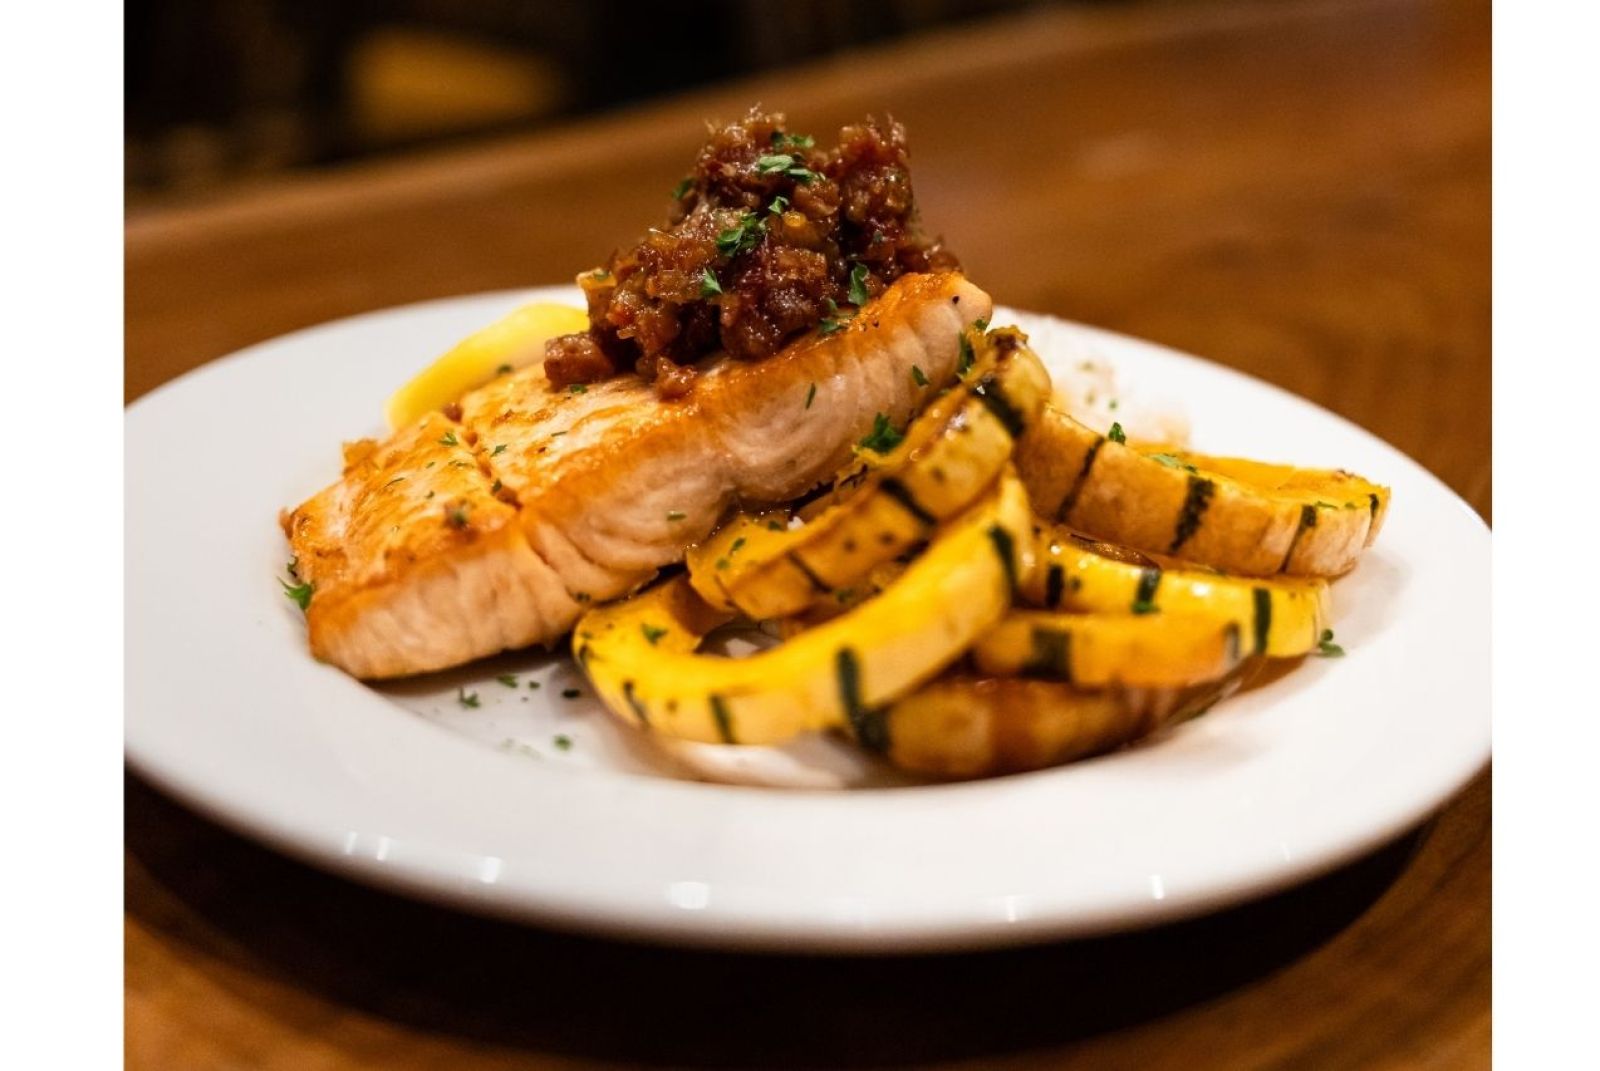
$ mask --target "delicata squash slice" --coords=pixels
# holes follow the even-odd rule
[[[1243,654],[1291,659],[1315,650],[1332,613],[1329,582],[1313,578],[1244,578],[1182,565],[1166,568],[1148,556],[1088,538],[1063,526],[1044,526],[1036,533],[1031,565],[1021,584],[1021,599],[1032,606],[1091,614],[1132,614],[1144,620],[1167,617],[1203,620],[1237,638]]]
[[[1338,576],[1349,570],[1383,525],[1390,490],[1343,471],[1317,470],[1129,446],[1115,428],[1109,438],[1049,406],[1018,443],[1017,464],[1040,515],[1104,539],[1150,553],[1170,555],[1247,576]]]
[[[1240,663],[1242,656],[1240,622],[1211,615],[1064,613],[1025,610],[1011,613],[977,641],[971,652],[975,666],[985,674],[1051,679],[1089,688],[1119,685],[1174,687],[1206,682],[1223,677]]]
[[[1242,669],[1220,680],[1189,688],[1081,690],[1059,682],[1011,677],[943,676],[893,702],[884,714],[881,750],[895,766],[936,778],[971,778],[1039,769],[1114,750],[1176,722],[1198,715],[1239,686]]]
[[[624,720],[671,736],[707,742],[775,744],[804,731],[846,726],[869,744],[882,738],[879,712],[885,704],[931,678],[959,657],[1010,608],[1032,524],[1031,510],[1021,482],[1008,467],[989,493],[935,537],[927,549],[875,598],[772,649],[739,659],[696,653],[705,635],[732,615],[707,605],[681,575],[627,600],[597,608],[580,619],[574,639],[576,657],[607,707]]]
[[[820,599],[836,600],[879,566],[926,540],[939,523],[965,509],[990,486],[1013,454],[1016,439],[1037,417],[1051,388],[1048,375],[1019,330],[1004,327],[986,335],[971,329],[962,337],[975,356],[962,384],[935,401],[910,426],[903,441],[881,458],[845,476],[816,513],[797,526],[788,510],[737,515],[712,537],[687,553],[691,586],[712,606],[739,610],[757,621],[796,614]]]

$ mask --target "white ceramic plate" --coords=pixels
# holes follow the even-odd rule
[[[1402,831],[1443,802],[1488,759],[1488,532],[1477,516],[1424,469],[1357,427],[1285,392],[1195,358],[1105,332],[1001,309],[995,322],[1020,322],[1056,372],[1093,358],[1111,362],[1128,391],[1183,399],[1198,449],[1349,468],[1394,486],[1394,504],[1379,544],[1336,590],[1336,629],[1347,658],[1316,659],[1147,745],[1061,769],[961,785],[803,790],[700,784],[612,723],[566,660],[517,655],[418,684],[372,689],[307,656],[301,616],[278,587],[287,552],[275,516],[336,476],[340,441],[378,432],[381,403],[393,388],[454,341],[530,297],[571,300],[570,289],[452,299],[362,316],[283,337],[208,365],[143,398],[127,411],[127,752],[137,770],[207,814],[300,858],[382,886],[497,915],[599,931],[713,945],[866,951],[995,945],[1145,926],[1261,895],[1338,864]],[[761,759],[763,776],[820,784],[881,785],[881,772],[822,741]]]

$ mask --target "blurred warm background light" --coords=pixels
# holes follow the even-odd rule
[[[675,5],[604,2],[553,4],[506,0],[368,0],[311,4],[300,0],[133,0],[127,6],[127,188],[132,204],[209,191],[251,178],[549,124],[1002,11],[1041,5],[1020,0],[893,0],[870,4],[828,0],[733,0]]]

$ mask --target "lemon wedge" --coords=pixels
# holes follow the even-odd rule
[[[589,326],[585,310],[555,303],[530,303],[466,337],[394,393],[385,405],[385,415],[391,429],[398,429],[454,401],[509,369],[516,369],[542,360],[545,341],[558,336],[583,331]]]

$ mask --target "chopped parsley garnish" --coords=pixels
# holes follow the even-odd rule
[[[784,526],[779,520],[768,520],[765,526],[767,530],[774,531],[784,531]]]
[[[692,186],[692,177],[686,176],[670,191],[671,195],[674,200],[681,200]]]
[[[795,135],[780,131],[774,131],[770,139],[771,145],[775,148],[781,148],[787,146],[802,148],[814,148],[814,138],[809,135]]]
[[[975,360],[975,356],[971,341],[963,331],[958,337],[959,347],[959,356],[957,369],[958,375],[963,376],[970,370]]]
[[[708,267],[703,270],[701,279],[700,294],[704,299],[723,293],[721,285],[713,271]]]
[[[846,587],[835,590],[835,599],[841,604],[850,602],[855,597],[855,589],[850,587]]]
[[[501,480],[497,478],[493,483],[490,489],[491,494],[497,494],[502,489],[503,485]]]
[[[911,371],[911,375],[914,383],[919,387],[926,387],[929,381],[919,366],[913,365]]]
[[[644,639],[653,646],[657,644],[660,639],[666,635],[669,630],[665,627],[653,626],[647,623],[641,623],[641,629]]]
[[[1197,473],[1198,469],[1192,465],[1171,454],[1165,453],[1157,453],[1146,456],[1151,460],[1156,461],[1168,467],[1180,469],[1193,473]]]
[[[1321,657],[1342,657],[1346,653],[1343,647],[1333,642],[1335,633],[1330,629],[1325,629],[1321,634],[1318,646],[1318,651]]]
[[[475,692],[468,692],[463,688],[458,688],[458,702],[462,707],[471,708],[478,708],[480,705],[479,695]]]
[[[384,486],[391,486],[406,479],[405,475],[400,475],[388,481]]]
[[[468,525],[467,505],[461,504],[450,508],[446,515],[447,522],[453,527],[459,529],[464,528]]]
[[[1108,401],[1108,409],[1111,411],[1116,411],[1119,406],[1119,399],[1113,398]]]
[[[563,751],[570,750],[573,745],[572,739],[568,736],[564,734],[558,734],[553,739],[554,745],[559,749]]]
[[[803,163],[790,153],[762,155],[756,162],[757,172],[764,174],[774,174],[781,173],[803,184],[807,184],[818,177],[816,173],[805,167]]]
[[[730,557],[742,548],[746,542],[746,538],[742,536],[735,538],[728,551]]]
[[[508,448],[506,444],[497,444],[491,451],[490,457],[497,456]]]
[[[829,335],[843,329],[846,323],[852,314],[841,316],[837,305],[832,298],[826,300],[829,314],[820,321],[818,326],[819,332],[823,335]]]
[[[981,318],[975,321],[974,320],[974,325],[979,332],[986,332],[990,322],[988,318]]]
[[[286,581],[279,579],[287,598],[295,602],[302,611],[307,610],[314,591],[314,584],[310,582],[304,582],[292,585]]]
[[[684,512],[677,510],[671,510],[666,513],[666,519],[670,522],[676,522],[684,520],[687,516]]]
[[[286,564],[286,571],[291,578],[299,579],[298,568],[298,556],[293,554]]]
[[[1126,444],[1126,436],[1120,423],[1114,422],[1107,434],[1107,438],[1111,441],[1120,444]]]
[[[743,213],[734,227],[718,232],[716,243],[719,253],[732,257],[753,249],[761,240],[764,230],[761,220],[753,213],[748,211]]]
[[[513,366],[509,364],[502,364],[497,367],[496,373],[499,375],[507,374],[513,371]]]
[[[576,394],[586,393],[587,389],[587,385],[580,383],[573,383],[569,385],[569,393]]]
[[[871,296],[866,285],[868,270],[865,265],[857,264],[852,268],[849,279],[848,298],[853,305],[860,307],[868,303]]]
[[[816,384],[811,383],[804,404],[804,409],[809,409],[814,401],[817,389]]]
[[[1143,615],[1157,612],[1158,608],[1155,603],[1147,599],[1138,599],[1132,604],[1131,611],[1137,615]]]
[[[534,680],[530,680],[527,685],[530,690],[538,690],[541,686],[541,682]]]
[[[470,467],[471,463],[469,462],[457,459],[459,460],[453,460],[449,463],[449,467],[458,468]]]
[[[871,450],[880,454],[887,454],[900,444],[904,438],[903,434],[894,428],[887,415],[881,412],[875,415],[873,428],[858,444],[861,448]]]
[[[726,570],[731,564],[727,557],[719,557],[714,563],[714,567],[718,570]]]
[[[438,441],[439,444],[449,446],[455,446],[459,444],[453,429],[444,434]]]
[[[505,674],[496,676],[496,681],[509,688],[516,688],[518,685],[518,680],[515,674]]]
[[[561,693],[564,698],[571,699],[579,698],[582,694],[580,690],[576,688],[566,688]]]
[[[790,202],[788,198],[781,195],[776,195],[768,208],[769,215],[780,216],[788,209]]]

